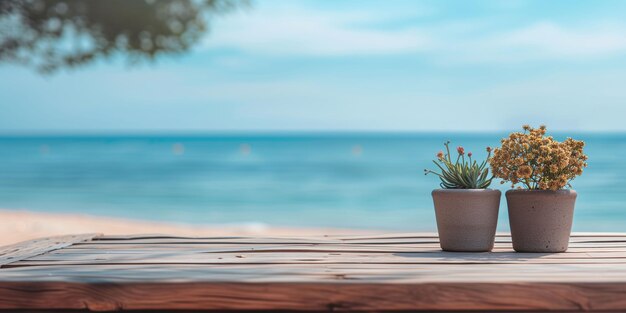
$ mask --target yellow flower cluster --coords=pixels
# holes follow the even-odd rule
[[[519,183],[529,189],[552,190],[558,190],[570,185],[571,180],[582,174],[583,170],[587,165],[587,157],[583,152],[584,142],[568,138],[562,142],[558,142],[551,136],[545,136],[547,127],[541,126],[537,129],[524,125],[524,132],[516,132],[501,140],[502,147],[494,149],[493,157],[489,161],[494,176],[503,179],[501,183],[510,182],[513,188]]]

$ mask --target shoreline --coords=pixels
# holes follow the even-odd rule
[[[347,234],[360,235],[384,233],[381,231],[371,230],[316,227],[293,227],[271,226],[259,224],[213,224],[205,225],[149,221],[70,213],[55,213],[39,212],[24,210],[0,209],[0,246],[38,238],[70,234],[91,233],[100,233],[108,235],[153,234],[164,234],[182,236],[292,236],[338,235]]]

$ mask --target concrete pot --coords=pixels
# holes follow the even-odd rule
[[[574,190],[545,191],[541,190],[508,190],[506,194],[511,232],[514,250],[518,252],[563,252],[567,250],[571,231],[575,202],[577,194]]]
[[[501,194],[500,190],[482,189],[437,189],[432,192],[441,249],[447,251],[470,252],[484,252],[493,250]]]

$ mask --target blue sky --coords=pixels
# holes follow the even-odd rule
[[[29,69],[8,65],[0,65],[0,132],[88,132],[323,131],[484,131],[517,129],[520,125],[545,123],[553,130],[602,131],[626,131],[626,21],[626,1],[271,1],[255,0],[251,7],[213,20],[211,33],[186,56],[161,58],[158,62],[129,69],[124,63],[112,60],[44,77]]]

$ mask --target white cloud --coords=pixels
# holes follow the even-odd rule
[[[332,12],[294,7],[269,9],[261,7],[237,14],[216,22],[215,28],[220,30],[210,36],[205,44],[207,48],[225,47],[255,53],[278,55],[307,55],[324,56],[403,53],[426,50],[430,45],[428,36],[415,27],[392,30],[384,30],[369,26],[368,24],[385,21],[393,17],[388,14],[377,14],[377,12]]]
[[[287,6],[270,7],[260,6],[216,21],[214,27],[217,31],[206,39],[205,48],[228,48],[259,55],[286,56],[333,56],[415,54],[432,59],[439,63],[519,63],[524,61],[563,59],[571,60],[619,55],[626,52],[626,25],[622,23],[610,24],[603,21],[586,21],[586,25],[565,25],[550,21],[529,21],[527,25],[514,27],[501,25],[503,21],[494,19],[455,20],[451,22],[439,19],[429,23],[406,23],[390,27],[380,27],[404,20],[419,19],[421,14],[433,14],[427,9],[382,10],[362,8],[358,11],[331,11],[308,7],[300,7],[291,3]]]
[[[458,62],[518,63],[535,60],[574,60],[578,59],[586,61],[590,58],[608,57],[622,54],[626,52],[626,37],[622,34],[626,33],[626,25],[621,24],[605,25],[596,25],[584,27],[567,27],[551,22],[538,22],[530,25],[493,34],[484,35],[476,38],[466,38],[462,44],[463,48],[463,54],[454,56]]]
[[[615,27],[597,27],[589,29],[570,29],[551,23],[545,22],[541,22],[519,30],[516,30],[502,37],[503,44],[513,47],[522,47],[531,48],[547,55],[560,56],[588,56],[609,54],[623,52],[626,48],[626,38],[623,33],[625,29],[623,25],[615,25]]]

